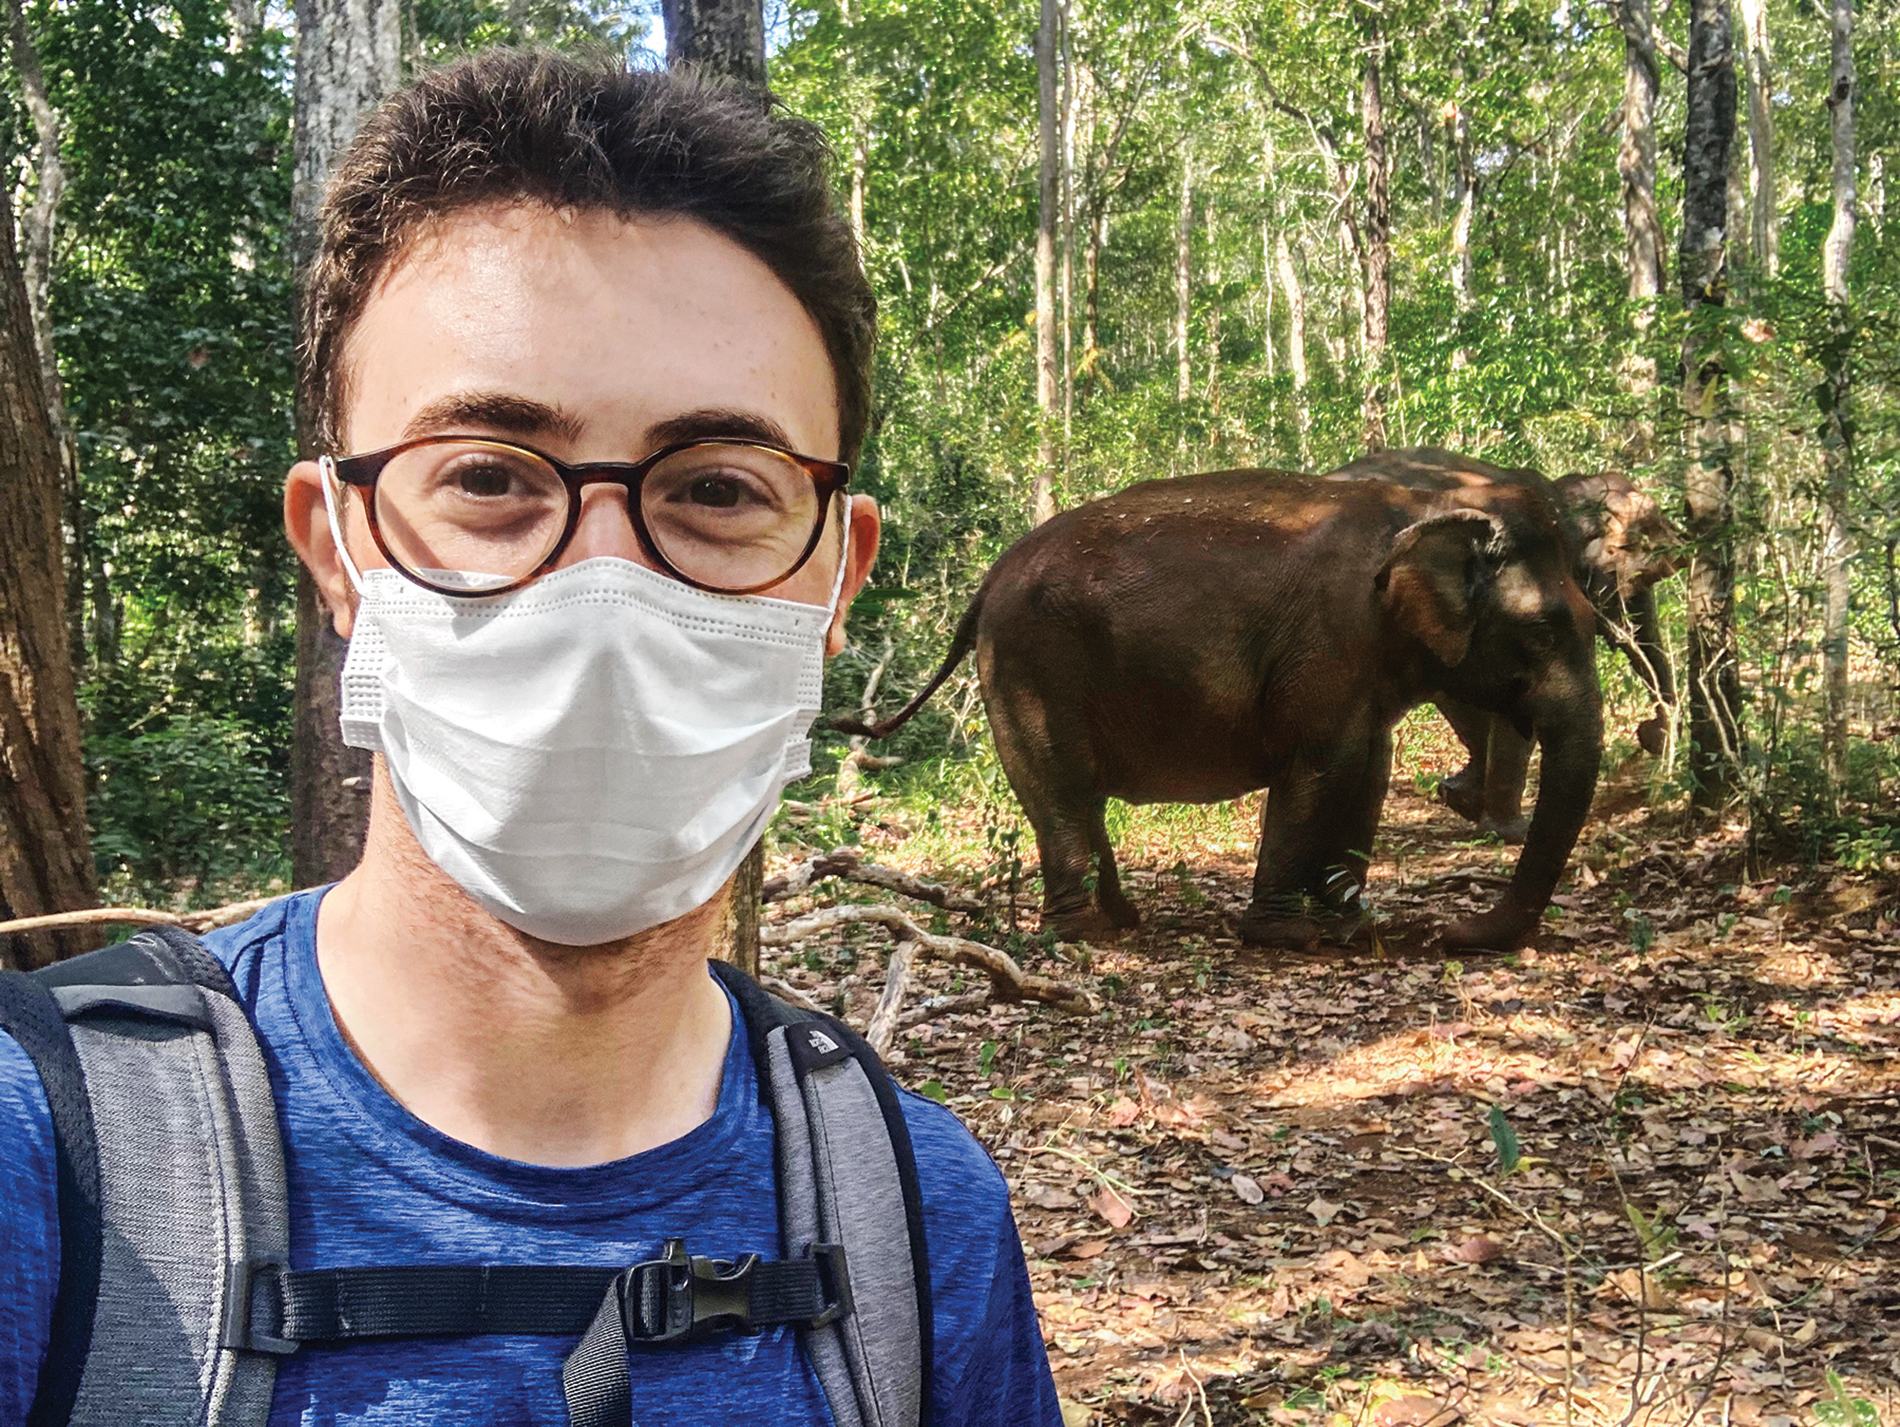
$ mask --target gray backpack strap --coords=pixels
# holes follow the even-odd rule
[[[153,928],[121,944],[36,972],[64,1016],[83,1075],[96,1144],[101,1263],[89,1341],[69,1421],[77,1427],[262,1427],[269,1415],[276,1360],[270,1343],[254,1341],[250,1332],[250,1280],[255,1267],[288,1263],[288,1221],[282,1152],[270,1083],[253,1029],[221,964],[192,937],[174,928]]]
[[[807,1351],[840,1427],[926,1427],[931,1420],[932,1310],[919,1181],[911,1142],[896,1086],[870,1046],[841,1022],[786,1006],[724,962],[712,967],[740,1005],[754,1048],[754,1059],[777,1129],[781,1232],[787,1257],[807,1256],[816,1244],[842,1246],[855,1311],[806,1335]]]

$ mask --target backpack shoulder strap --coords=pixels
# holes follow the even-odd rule
[[[777,1126],[781,1230],[788,1257],[804,1257],[823,1244],[843,1247],[854,1311],[807,1335],[807,1350],[840,1427],[922,1427],[930,1421],[932,1309],[920,1190],[914,1152],[896,1086],[871,1047],[840,1021],[787,1006],[727,963],[713,962],[712,969],[740,1006],[761,1086]]]
[[[26,1427],[62,1427],[71,1414],[90,1340],[101,1262],[100,1172],[93,1121],[81,1065],[59,1005],[48,988],[27,972],[0,972],[0,1028],[20,1045],[37,1070],[54,1129],[59,1237],[59,1273],[47,1353],[39,1375]]]
[[[73,1061],[63,1067],[36,1054],[60,1141],[62,1272],[52,1340],[32,1419],[34,1427],[102,1427],[134,1420],[155,1427],[260,1427],[268,1417],[276,1357],[248,1331],[253,1271],[288,1262],[288,1222],[282,1154],[271,1087],[254,1031],[222,965],[192,935],[158,926],[119,944],[32,973],[33,991],[12,995],[55,1011]],[[92,1192],[65,1193],[65,1164],[80,1184],[90,1154]],[[86,1130],[71,1111],[62,1118],[53,1086],[82,1104]],[[77,1261],[69,1297],[67,1237],[94,1261]]]

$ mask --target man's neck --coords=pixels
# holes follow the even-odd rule
[[[730,1004],[704,969],[724,902],[721,897],[673,922],[608,946],[577,948],[542,942],[501,923],[478,906],[424,854],[398,806],[379,757],[363,861],[322,900],[316,950],[325,988],[343,1035],[372,1074],[410,1112],[444,1134],[500,1157],[568,1167],[621,1159],[677,1138],[711,1117],[731,1028]]]

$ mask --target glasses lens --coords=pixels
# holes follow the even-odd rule
[[[743,445],[710,444],[691,447],[666,457],[649,472],[642,487],[642,514],[655,545],[674,568],[691,579],[717,589],[744,590],[771,584],[791,574],[803,556],[822,515],[818,493],[810,473],[789,457],[768,449]]]
[[[566,522],[567,494],[558,473],[534,453],[495,443],[473,440],[436,442],[414,447],[391,459],[376,484],[376,510],[380,531],[392,557],[409,571],[437,585],[478,590],[511,583],[532,573],[556,546]]]

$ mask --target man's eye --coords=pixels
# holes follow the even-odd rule
[[[451,473],[451,482],[461,493],[478,498],[494,498],[509,495],[513,486],[513,473],[505,466],[493,464],[465,465]]]
[[[731,476],[704,476],[692,481],[685,494],[688,502],[698,506],[716,508],[734,508],[746,500],[747,492],[742,481]]]

